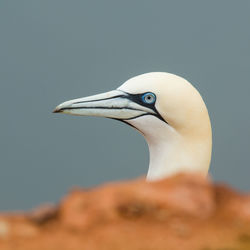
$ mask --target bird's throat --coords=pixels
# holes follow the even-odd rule
[[[200,173],[206,177],[210,165],[212,144],[211,129],[209,120],[204,124],[209,124],[205,126],[200,125],[199,127],[193,129],[189,129],[187,133],[183,132],[179,132],[171,126],[152,116],[146,116],[128,121],[128,123],[139,129],[145,138],[149,147],[150,159],[149,168],[147,176],[147,180],[151,181],[165,178],[176,174],[185,172],[186,173]],[[146,126],[145,124],[151,124]]]
[[[147,180],[151,181],[158,180],[168,177],[172,176],[179,173],[199,173],[206,177],[209,168],[211,156],[211,150],[210,141],[198,141],[196,142],[187,140],[187,139],[173,132],[174,133],[165,140],[159,140],[155,141],[151,139],[147,139],[148,144],[149,148],[150,158],[149,168],[147,176]]]

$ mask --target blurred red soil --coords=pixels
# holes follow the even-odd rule
[[[243,195],[225,186],[212,184],[200,176],[192,175],[181,175],[156,182],[146,182],[141,179],[132,181],[112,183],[92,189],[77,189],[71,192],[56,206],[43,206],[31,212],[20,214],[0,214],[0,250],[8,250],[72,250],[84,249],[89,250],[170,250],[250,250],[250,195]]]

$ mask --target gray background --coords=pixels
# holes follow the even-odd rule
[[[210,112],[213,129],[213,157],[210,172],[215,180],[226,182],[239,189],[250,190],[250,159],[250,123],[249,100],[250,84],[249,80],[250,60],[250,1],[158,1],[154,0],[148,1],[107,1],[85,1],[42,0],[18,1],[0,0],[0,105],[1,109],[0,142],[0,210],[29,209],[42,203],[58,201],[72,186],[93,186],[109,181],[134,178],[146,173],[148,165],[148,157],[147,146],[142,136],[126,125],[116,121],[100,118],[75,117],[50,113],[55,106],[65,100],[98,93],[116,88],[129,78],[142,73],[154,71],[164,71],[181,75],[195,85],[202,94]]]

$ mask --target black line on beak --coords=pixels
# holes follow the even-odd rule
[[[67,107],[63,108],[58,111],[54,111],[56,112],[54,113],[61,112],[64,110],[82,109],[111,109],[115,110],[113,109],[121,110],[125,109],[130,110],[142,111],[143,110],[127,107],[107,107],[99,106],[93,107],[94,106],[90,107]]]
[[[126,97],[126,95],[118,95],[116,96],[105,98],[95,100],[83,101],[76,102],[73,104],[79,104],[83,103],[94,102],[106,100],[113,99],[117,98]]]
[[[151,109],[155,113],[145,113],[125,120],[130,120],[143,116],[148,115],[152,115],[156,117],[164,122],[168,124],[168,122],[162,117],[158,111],[155,106],[155,103],[149,104],[143,102],[141,98],[145,93],[137,94],[131,94],[121,90],[118,91],[120,91],[124,93],[124,94],[119,95],[106,98],[98,99],[97,100],[81,101],[73,103],[74,104],[88,103],[95,102],[112,99],[120,98],[124,98],[147,108]],[[52,113],[60,113],[64,111],[62,110],[84,109],[115,109],[120,110],[124,109],[131,110],[141,111],[143,110],[127,107],[107,107],[99,106],[93,107],[89,106],[91,107],[67,107],[59,109],[55,109]],[[123,121],[123,119],[115,119],[118,120]]]

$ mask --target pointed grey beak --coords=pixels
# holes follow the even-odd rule
[[[67,101],[57,106],[53,112],[56,113],[62,113],[80,116],[95,116],[104,117],[123,120],[127,120],[135,118],[149,113],[153,115],[154,111],[150,109],[135,102],[131,99],[129,94],[119,90],[114,90],[112,91],[87,97],[75,99],[73,100]]]

